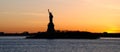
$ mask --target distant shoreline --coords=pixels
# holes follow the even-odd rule
[[[52,39],[82,39],[80,38],[84,39],[88,39],[86,38],[90,39],[94,38],[92,39],[101,39],[99,38],[103,37],[107,38],[105,37],[110,38],[120,38],[120,33],[94,33],[86,32],[72,31],[74,32],[71,31],[69,32],[57,32],[51,33],[45,32],[31,33],[26,32],[22,33],[0,33],[0,35],[1,37],[6,36],[26,36],[26,38],[37,39],[48,39],[46,38],[50,39],[54,38]]]

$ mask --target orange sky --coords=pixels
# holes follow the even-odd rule
[[[0,0],[0,32],[22,32],[26,31],[31,32],[45,31],[47,30],[47,26],[48,22],[49,22],[47,9],[49,8],[52,12],[54,16],[54,22],[56,31],[57,30],[77,30],[82,31],[99,32],[120,32],[120,1],[118,0]]]

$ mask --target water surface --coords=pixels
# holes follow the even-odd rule
[[[25,37],[0,37],[0,52],[120,52],[120,39],[97,39],[93,40],[85,39],[25,39]]]

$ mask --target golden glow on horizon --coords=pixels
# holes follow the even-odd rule
[[[105,32],[112,33],[117,33],[119,29],[118,27],[112,26]]]

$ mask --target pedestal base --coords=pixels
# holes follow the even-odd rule
[[[49,23],[48,26],[47,32],[55,32],[54,25],[53,23]]]

